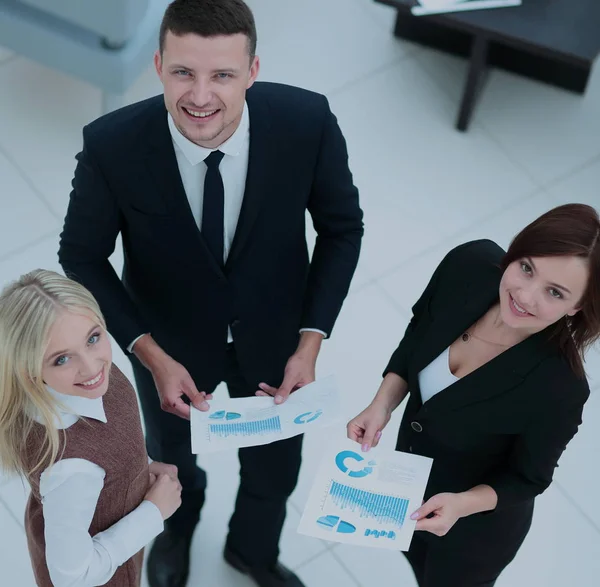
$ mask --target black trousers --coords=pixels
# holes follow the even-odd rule
[[[468,551],[452,550],[432,547],[425,543],[416,532],[413,537],[409,551],[403,553],[409,562],[415,575],[419,587],[493,587],[501,570],[491,568],[484,562],[470,556]]]
[[[277,560],[279,553],[278,545],[286,513],[286,501],[296,486],[301,463],[302,436],[292,438],[262,446],[239,449],[240,473],[240,483],[233,515],[230,521],[227,545],[249,565],[263,566],[272,564]],[[206,472],[196,465],[196,455],[191,454],[190,425],[188,421],[162,411],[151,373],[132,355],[132,364],[145,422],[147,451],[151,459],[177,465],[182,488],[182,506],[167,522],[167,528],[173,532],[192,533],[199,519],[203,493],[207,484]],[[232,398],[253,396],[257,388],[248,383],[241,372],[233,344],[228,347],[226,368],[224,379]]]

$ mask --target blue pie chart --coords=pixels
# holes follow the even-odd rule
[[[366,459],[362,456],[354,451],[346,450],[337,454],[335,460],[336,464],[340,471],[352,478],[360,478],[365,477],[373,472],[373,465],[376,465],[375,461],[369,461],[367,465],[361,469],[356,471],[354,470],[350,470],[346,462],[348,460],[352,460],[358,462],[362,462]]]

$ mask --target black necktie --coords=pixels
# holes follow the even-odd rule
[[[224,266],[224,188],[221,175],[219,171],[219,165],[224,155],[225,154],[217,150],[212,152],[204,161],[207,167],[206,175],[204,185],[202,222],[201,232],[207,244],[209,249],[220,266]]]

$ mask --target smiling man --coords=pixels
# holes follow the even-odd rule
[[[207,410],[205,399],[224,380],[232,397],[271,394],[279,404],[296,388],[313,381],[322,339],[330,335],[349,288],[358,259],[363,228],[357,192],[349,169],[345,140],[324,96],[294,87],[255,81],[259,73],[254,18],[243,0],[175,0],[165,12],[155,64],[165,93],[110,114],[86,126],[58,256],[66,272],[89,288],[98,299],[113,337],[130,355],[144,414],[148,451],[153,459],[177,465],[183,489],[182,506],[156,541],[148,561],[151,587],[181,587],[187,580],[191,541],[204,501],[206,478],[190,451],[189,403]],[[290,587],[303,585],[297,577],[278,562],[278,545],[288,497],[295,487],[300,467],[301,436],[289,440],[240,450],[241,481],[225,549],[225,560],[263,587]],[[108,260],[121,233],[125,260],[122,280],[118,278]],[[304,231],[307,209],[318,236],[310,262]]]

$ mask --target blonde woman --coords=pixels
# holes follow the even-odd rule
[[[54,272],[38,270],[23,276],[0,294],[0,465],[4,472],[21,474],[29,481],[32,490],[26,510],[25,523],[29,549],[37,584],[42,587],[109,585],[113,587],[132,587],[140,584],[143,547],[163,530],[163,522],[179,508],[181,490],[175,467],[159,463],[148,464],[135,393],[129,382],[112,362],[112,352],[103,317],[94,298],[84,287]]]

